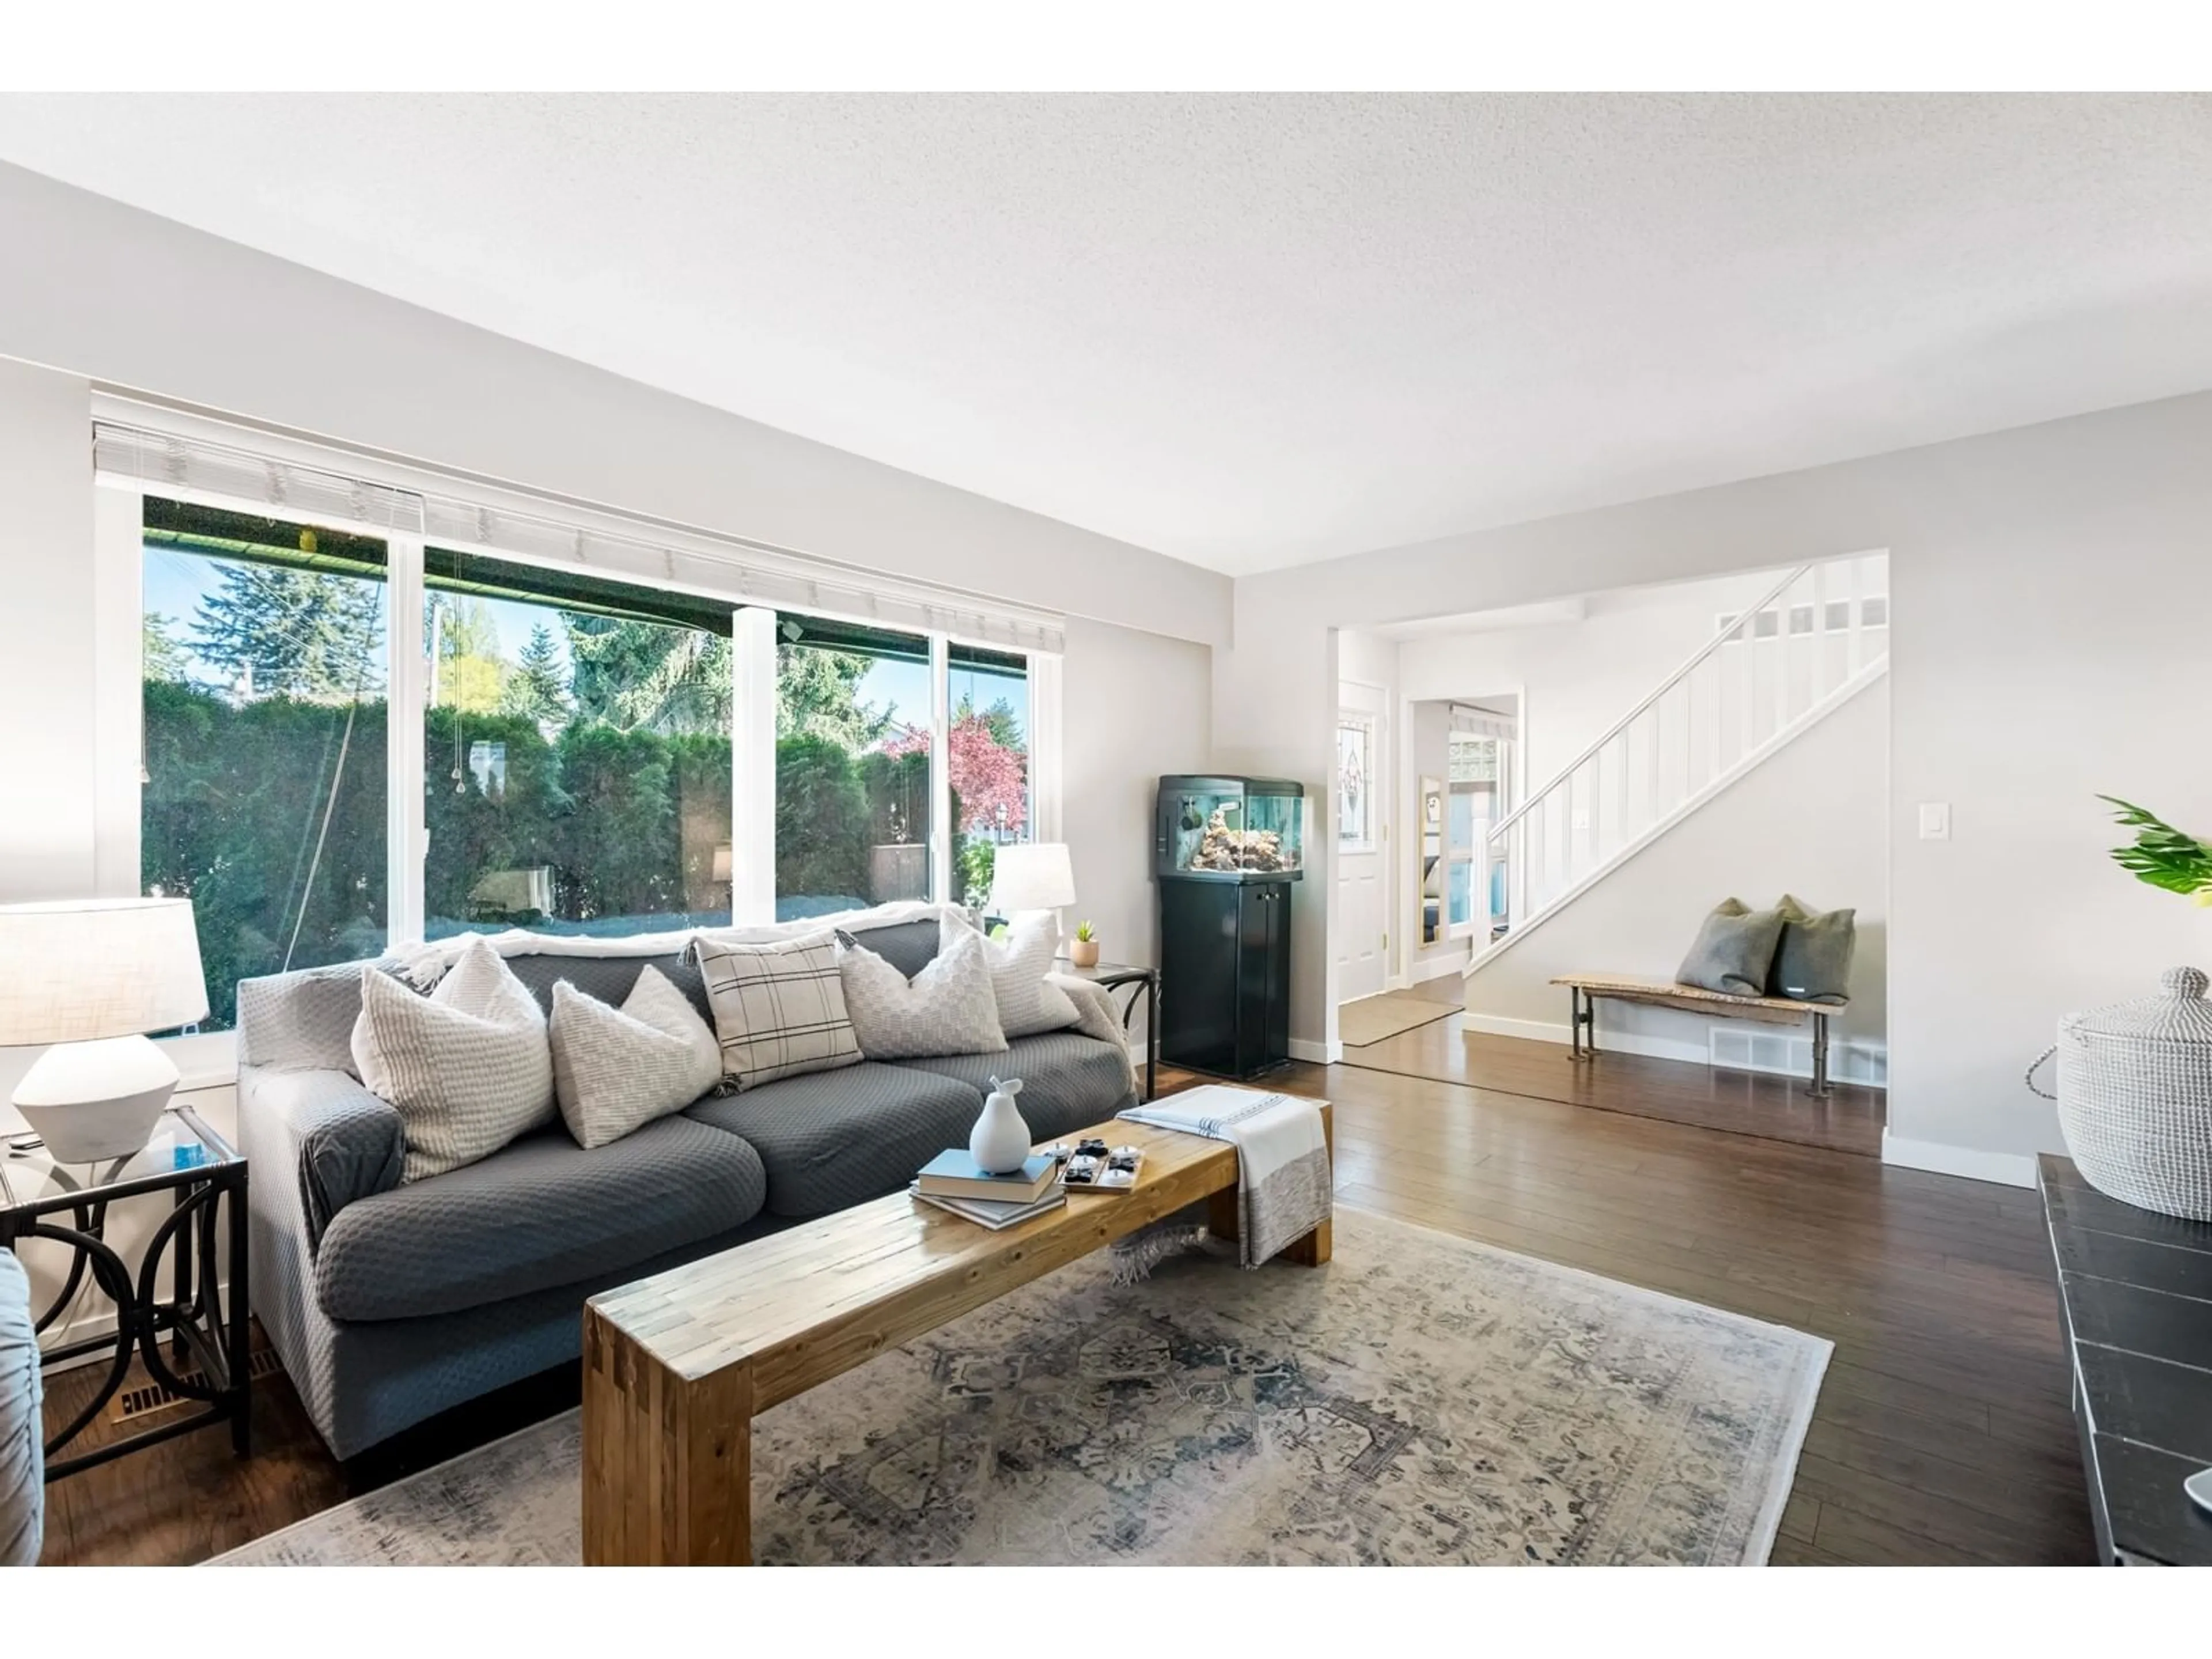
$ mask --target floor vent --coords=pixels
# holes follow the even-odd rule
[[[156,1382],[122,1389],[108,1410],[112,1420],[118,1422],[131,1421],[181,1406],[204,1404],[188,1395],[177,1394]],[[250,1378],[257,1383],[277,1374],[283,1370],[275,1350],[264,1348],[251,1354],[248,1368]],[[198,1385],[204,1379],[198,1368],[181,1373],[183,1380]]]
[[[1809,1079],[1812,1069],[1810,1034],[1795,1034],[1741,1025],[1714,1025],[1709,1032],[1710,1061],[1714,1066]],[[1873,1042],[1832,1038],[1830,1055],[1831,1081],[1877,1088],[1887,1088],[1887,1047]]]

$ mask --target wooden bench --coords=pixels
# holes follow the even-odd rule
[[[1812,1025],[1812,1077],[1806,1093],[1822,1099],[1831,1095],[1828,1072],[1830,1020],[1846,1011],[1848,1003],[1817,1004],[1767,996],[1741,996],[1667,981],[1623,975],[1579,974],[1556,976],[1550,982],[1570,988],[1571,1003],[1571,1042],[1575,1060],[1594,1060],[1598,1053],[1595,1013],[1595,1000],[1604,998],[1711,1015],[1719,1014],[1761,1023],[1794,1024],[1810,1019]]]

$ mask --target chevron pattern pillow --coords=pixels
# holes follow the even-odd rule
[[[1009,1047],[1000,1026],[990,965],[982,936],[972,931],[946,928],[937,956],[910,981],[897,967],[845,934],[838,935],[838,959],[846,999],[863,1054],[873,1060],[1003,1052]]]
[[[692,959],[702,975],[720,1043],[724,1076],[741,1091],[788,1076],[859,1064],[863,1056],[847,1009],[834,933],[826,932],[759,945],[721,942],[701,936],[690,946]]]
[[[561,980],[553,988],[550,1030],[556,1093],[562,1117],[579,1146],[588,1150],[611,1143],[649,1122],[682,1109],[714,1090],[722,1078],[721,1053],[717,1037],[683,993],[649,963],[644,967],[619,1010]]]
[[[1002,939],[976,934],[964,911],[947,906],[940,921],[941,938],[950,937],[954,927],[983,939],[1001,1031],[1007,1041],[1074,1025],[1080,1016],[1067,993],[1045,977],[1053,971],[1060,939],[1058,915],[1048,910],[1024,915],[1011,922]]]
[[[362,969],[362,1006],[351,1036],[351,1051],[363,1085],[398,1110],[406,1144],[402,1182],[422,1180],[475,1163],[557,1115],[545,1017],[530,991],[489,946],[479,939],[471,942],[428,996],[419,994],[389,973],[372,966]]]

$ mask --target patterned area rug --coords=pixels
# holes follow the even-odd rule
[[[1759,1564],[1766,1559],[1831,1345],[1813,1336],[1367,1214],[1339,1209],[1334,1264],[1319,1272],[1279,1262],[1249,1273],[1212,1255],[1175,1258],[1137,1286],[1111,1286],[1103,1259],[1079,1263],[769,1413],[755,1425],[755,1553],[763,1563]],[[579,1554],[579,1432],[573,1412],[315,1516],[221,1559],[235,1565],[574,1563]]]

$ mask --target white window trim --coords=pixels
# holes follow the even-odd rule
[[[103,893],[136,894],[142,872],[143,498],[148,493],[326,526],[340,521],[384,539],[387,551],[387,859],[386,937],[392,947],[418,944],[422,937],[427,840],[422,719],[427,665],[406,645],[420,635],[399,618],[420,612],[424,598],[424,537],[367,522],[285,512],[281,504],[191,490],[144,488],[103,475],[94,483],[97,802],[95,863]],[[877,617],[787,605],[739,606],[733,613],[732,809],[732,918],[740,923],[772,922],[775,913],[775,738],[776,617],[783,611],[894,627]],[[973,627],[919,629],[931,641],[933,890],[942,902],[958,902],[951,886],[957,828],[951,824],[949,647],[956,642],[1006,650],[979,610]],[[1036,840],[1057,839],[1061,822],[1061,661],[1058,652],[1024,651],[1029,669],[1031,811]],[[608,568],[604,573],[645,586],[717,596],[722,587]],[[575,566],[494,549],[495,556],[557,571]],[[399,718],[403,699],[412,716]]]

